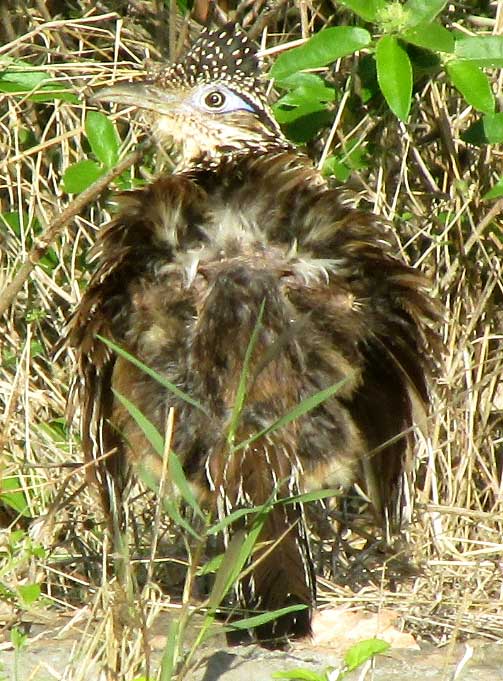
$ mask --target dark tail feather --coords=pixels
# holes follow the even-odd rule
[[[110,422],[113,397],[111,386],[113,363],[109,362],[99,373],[94,367],[88,367],[85,374],[86,390],[81,400],[81,421],[82,442],[86,465],[86,476],[89,483],[98,491],[102,509],[114,548],[114,555],[120,556],[122,544],[122,534],[125,528],[125,509],[124,498],[129,479],[130,472],[124,450],[124,443]]]
[[[282,442],[278,447],[261,441],[258,445],[254,443],[245,453],[237,452],[226,457],[223,471],[213,470],[213,480],[221,480],[222,484],[214,485],[224,498],[224,507],[227,514],[238,508],[260,506],[267,503],[272,497],[276,497],[275,503],[267,513],[254,551],[250,560],[251,570],[236,587],[241,605],[249,617],[264,612],[272,612],[293,605],[305,605],[304,609],[291,612],[254,628],[254,635],[264,646],[279,647],[289,639],[311,634],[311,613],[315,600],[315,578],[302,505],[293,503],[282,503],[280,499],[298,494],[299,490],[297,479],[299,473],[298,464],[287,451]],[[252,513],[231,529],[231,533],[244,525],[249,530],[254,521]],[[214,461],[224,459],[215,456]]]
[[[258,549],[253,555],[253,561],[257,566],[243,579],[239,589],[244,608],[257,614],[261,611],[271,612],[293,605],[305,605],[304,609],[289,613],[255,628],[254,633],[256,637],[263,645],[277,647],[289,639],[311,635],[311,610],[315,602],[315,578],[303,513],[299,505],[285,504],[278,502],[268,514],[260,535]]]

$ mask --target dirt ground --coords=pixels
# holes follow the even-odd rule
[[[411,645],[409,638],[396,642],[389,651],[344,677],[348,681],[416,681],[420,679],[435,681],[494,681],[503,680],[503,643],[486,643],[478,639],[437,648],[430,644]],[[0,679],[7,681],[51,681],[55,679],[69,681],[95,681],[107,678],[102,666],[87,658],[83,641],[83,632],[86,622],[69,626],[68,618],[57,617],[50,623],[31,625],[27,643],[17,654],[8,643],[0,645]],[[224,637],[220,635],[212,639],[212,645],[201,649],[196,667],[185,677],[191,681],[271,681],[273,673],[301,669],[322,672],[327,669],[342,670],[342,651],[340,642],[333,645],[295,644],[287,651],[269,651],[254,645],[229,648],[225,644]],[[152,657],[150,678],[154,678],[160,663],[170,616],[164,613],[157,618],[151,632]],[[333,670],[329,681],[337,680],[337,673]]]

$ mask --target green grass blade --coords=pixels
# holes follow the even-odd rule
[[[174,620],[170,622],[167,641],[162,657],[159,681],[172,681],[174,677],[174,674],[178,658],[179,626],[178,620]]]
[[[333,497],[341,494],[340,490],[332,488],[323,489],[309,492],[290,496],[286,498],[280,500],[280,502],[284,504],[301,503],[307,503],[307,502],[320,500],[329,497]]]
[[[223,599],[237,580],[246,562],[250,557],[263,525],[265,514],[254,523],[251,529],[237,531],[233,534],[226,551],[221,565],[216,575],[214,584],[208,601],[208,605],[210,612],[216,610],[219,606]]]
[[[151,377],[172,393],[177,397],[187,403],[193,406],[207,415],[209,414],[205,407],[171,382],[166,379],[159,373],[152,369],[115,343],[98,334],[95,336],[120,356],[127,360],[146,374]]]
[[[247,515],[260,512],[263,508],[262,506],[251,506],[253,507],[241,508],[234,511],[221,520],[217,523],[211,526],[208,530],[207,534],[210,535],[217,534],[224,529],[230,525],[238,519]]]
[[[223,561],[225,554],[223,553],[212,558],[203,564],[199,566],[196,572],[197,576],[204,576],[204,575],[216,573],[220,567]]]
[[[154,425],[141,411],[137,406],[116,390],[112,389],[114,395],[125,408],[140,428],[157,454],[162,458],[164,453],[164,438]]]
[[[175,523],[178,526],[182,528],[198,541],[202,541],[203,539],[194,529],[190,524],[181,514],[178,507],[174,501],[170,499],[163,499],[163,507],[170,517]]]
[[[252,356],[257,343],[262,323],[265,305],[265,298],[261,304],[256,322],[254,327],[246,350],[242,368],[240,375],[238,387],[236,392],[236,396],[230,421],[229,429],[227,438],[228,444],[232,447],[234,443],[235,437],[245,400],[250,366]]]
[[[329,399],[338,392],[350,377],[346,377],[337,383],[308,397],[272,424],[232,448],[234,452],[245,448],[255,441],[283,427],[317,407],[321,403]]]
[[[291,496],[279,499],[276,503],[288,504],[299,503],[306,503],[311,501],[315,501],[336,496],[340,494],[340,490],[333,488],[328,488]],[[264,505],[244,508],[240,508],[234,511],[208,529],[207,534],[210,535],[217,534],[240,518],[248,515],[264,511]]]
[[[162,458],[164,454],[164,439],[155,426],[132,402],[113,389],[114,395],[126,409],[138,425],[157,454]],[[204,518],[202,511],[189,486],[178,458],[174,452],[169,453],[170,474],[182,497],[194,510],[197,514]],[[194,531],[188,522],[184,520],[175,504],[164,499],[163,503],[166,510],[175,522],[179,524],[193,536],[199,539],[199,535]],[[138,473],[143,482],[151,489],[157,493],[159,480],[149,473],[148,469],[139,467]]]
[[[253,628],[261,625],[287,614],[307,609],[309,607],[304,604],[296,604],[273,611],[264,613],[237,621],[228,626],[224,627],[224,631],[231,631],[238,628],[239,630]]]
[[[205,516],[188,482],[179,458],[177,454],[171,450],[169,453],[169,461],[168,461],[170,476],[183,498],[200,518],[204,519]]]

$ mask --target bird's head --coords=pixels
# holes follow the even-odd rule
[[[154,139],[162,147],[175,146],[180,155],[179,164],[181,168],[217,166],[222,158],[236,157],[251,150],[288,149],[290,145],[279,129],[268,103],[265,88],[259,77],[259,67],[256,48],[246,34],[234,24],[228,24],[222,28],[210,31],[205,28],[183,59],[162,69],[146,80],[120,84],[98,91],[94,100],[130,105],[146,112]]]

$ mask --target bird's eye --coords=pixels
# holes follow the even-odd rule
[[[225,95],[221,92],[217,90],[213,90],[206,95],[204,99],[204,103],[211,109],[220,109],[224,105],[225,101]]]
[[[251,104],[224,83],[212,84],[207,83],[196,87],[187,100],[187,105],[194,107],[203,113],[211,113],[219,115],[241,111],[249,111],[253,112],[253,108]]]

